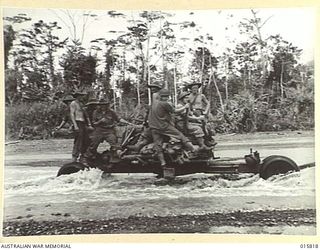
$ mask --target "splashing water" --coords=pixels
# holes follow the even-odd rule
[[[41,194],[41,202],[60,202],[64,199],[69,201],[120,200],[150,199],[189,197],[209,197],[254,196],[268,195],[277,196],[296,196],[303,195],[314,196],[315,190],[315,168],[309,168],[296,172],[274,176],[271,177],[267,180],[262,179],[256,174],[222,175],[196,174],[178,177],[173,181],[167,181],[163,179],[156,179],[154,175],[150,174],[115,174],[108,176],[104,175],[102,171],[97,169],[84,170],[74,174],[53,177],[52,172],[56,173],[57,169],[39,168],[30,171],[25,175],[14,178],[17,174],[16,168],[12,168],[6,171],[5,194],[6,198],[13,198],[21,197],[20,201],[33,199]]]

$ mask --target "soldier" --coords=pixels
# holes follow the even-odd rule
[[[91,123],[88,117],[87,117],[83,108],[83,99],[86,95],[86,93],[79,92],[75,92],[73,96],[75,97],[75,100],[71,102],[70,107],[70,117],[73,124],[75,136],[74,140],[74,144],[72,154],[72,159],[73,161],[77,161],[79,156],[84,156],[85,152],[86,152],[89,141],[88,132],[86,125],[88,125],[88,130],[93,130]]]
[[[158,156],[160,162],[162,167],[166,166],[166,164],[162,150],[163,136],[169,136],[170,138],[174,138],[181,141],[184,147],[188,150],[194,152],[195,149],[192,143],[178,130],[174,126],[172,116],[174,112],[173,106],[168,102],[170,94],[168,90],[162,89],[159,93],[161,99],[152,105],[149,115],[149,127],[150,127],[153,139]]]
[[[208,143],[212,146],[216,145],[217,144],[214,139],[213,137],[215,134],[213,124],[213,117],[211,113],[210,112],[210,103],[207,99],[205,95],[201,93],[199,93],[199,89],[201,85],[201,83],[192,83],[188,85],[188,88],[192,90],[189,96],[188,101],[190,105],[190,110],[195,116],[199,117],[202,115],[204,115],[206,119],[202,120],[203,126],[203,130],[205,134],[205,135],[208,139]]]
[[[178,98],[179,102],[176,108],[176,123],[179,130],[189,134],[195,138],[197,142],[200,147],[199,149],[202,150],[209,150],[212,148],[207,147],[204,142],[204,137],[205,135],[202,126],[202,122],[205,118],[204,115],[196,116],[193,115],[192,111],[189,110],[189,103],[188,105],[189,97],[189,93],[187,92],[182,92],[179,96]]]
[[[150,105],[146,115],[145,118],[143,131],[140,136],[138,142],[134,145],[128,145],[127,148],[134,151],[138,152],[146,145],[153,142],[151,131],[149,127],[148,126],[148,118],[151,106],[152,105],[156,102],[160,100],[160,98],[159,91],[160,91],[162,87],[160,85],[154,84],[149,84],[148,87],[149,89],[150,87],[152,99],[151,100],[151,105]]]
[[[110,107],[110,102],[106,100],[107,101],[100,100],[97,104],[97,109],[93,112],[92,117],[93,124],[95,129],[90,136],[91,142],[85,154],[85,158],[92,158],[96,155],[99,144],[106,140],[110,145],[112,150],[114,150],[117,142],[116,127],[117,123],[121,122],[130,125],[135,125],[126,121],[118,116]]]
[[[207,99],[204,94],[199,93],[199,88],[201,85],[201,83],[192,83],[188,85],[188,87],[191,91],[190,95],[189,96],[190,110],[193,111],[196,116],[204,115],[208,115],[209,111],[210,105],[209,101]]]

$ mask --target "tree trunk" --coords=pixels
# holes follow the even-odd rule
[[[225,89],[225,93],[226,103],[228,103],[228,80],[229,76],[228,67],[229,58],[227,58],[226,67],[225,65],[226,74]]]
[[[137,104],[140,108],[141,103],[140,94],[140,79],[142,78],[140,78],[138,69],[139,65],[138,56],[136,59],[136,63],[137,75],[138,73],[137,78]]]
[[[174,87],[174,105],[177,106],[177,92],[176,77],[176,66],[174,66],[173,73]]]
[[[201,63],[200,76],[200,82],[202,86],[203,83],[204,68],[205,61],[205,58],[204,47],[202,47],[202,59]]]
[[[115,112],[117,110],[116,103],[116,97],[115,88],[113,88],[113,108]]]
[[[210,73],[210,78],[212,78],[214,84],[219,98],[221,109],[223,113],[224,111],[224,106],[222,96],[219,89],[214,75],[214,71],[212,71],[211,75]]]
[[[146,58],[147,68],[147,83],[149,86],[150,82],[150,61],[149,54],[150,38],[150,34],[148,34],[147,45],[147,54]],[[148,101],[149,105],[151,105],[152,99],[151,93],[152,95],[150,88],[148,88]],[[149,25],[149,31],[150,29],[150,23]]]
[[[51,33],[49,33],[49,37],[50,41],[48,45],[47,44],[48,48],[49,64],[49,73],[50,77],[49,84],[51,88],[55,87],[54,81],[55,77],[54,70],[54,66],[53,51],[52,47],[49,45],[52,44],[52,40]]]
[[[161,18],[160,20],[160,25],[161,39],[160,37],[161,49],[162,65],[162,71],[163,75],[164,87],[166,89],[168,89],[168,85],[166,75],[165,57],[164,45],[163,36],[162,25]]]
[[[281,69],[280,80],[280,90],[281,102],[283,99],[284,92],[283,87],[283,78],[284,68],[284,64],[282,61],[281,65]]]

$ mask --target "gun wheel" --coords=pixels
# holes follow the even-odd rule
[[[299,167],[297,165],[294,161],[287,157],[278,155],[273,155],[264,159],[260,170],[260,177],[264,179],[268,179],[270,177],[274,175],[286,173],[292,171],[300,171]]]
[[[68,163],[62,166],[59,170],[57,176],[70,174],[78,172],[81,170],[83,170],[87,167],[85,165],[79,162],[71,162],[73,163]]]

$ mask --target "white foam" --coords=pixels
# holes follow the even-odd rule
[[[31,171],[25,171],[25,176],[14,179],[13,177],[17,170],[7,171],[7,175],[12,177],[5,180],[5,197],[10,197],[16,199],[20,197],[27,201],[28,197],[33,199],[41,194],[43,202],[50,200],[50,202],[59,201],[63,199],[70,201],[113,200],[125,200],[148,199],[190,197],[247,196],[265,196],[269,195],[276,196],[292,196],[307,195],[314,196],[315,190],[315,168],[310,168],[297,172],[281,175],[273,176],[267,180],[259,178],[259,175],[249,174],[240,174],[236,176],[221,175],[199,174],[177,177],[175,181],[171,182],[156,179],[153,175],[133,174],[115,174],[105,178],[102,171],[98,169],[93,169],[82,171],[69,175],[65,175],[57,177],[48,173],[57,173],[56,169],[35,168]]]

